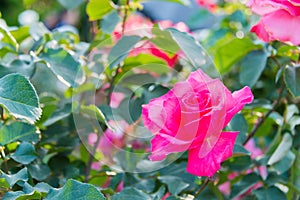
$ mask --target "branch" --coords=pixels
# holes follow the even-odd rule
[[[262,125],[265,121],[270,115],[278,106],[284,90],[284,86],[283,84],[279,90],[279,93],[277,99],[273,102],[272,107],[272,109],[270,110],[263,116],[258,120],[258,123],[257,123],[249,134],[245,141],[244,140],[243,145],[247,144],[248,141],[255,135],[257,131]]]
[[[201,193],[208,185],[210,181],[210,179],[208,176],[204,181],[200,188],[195,192],[194,197],[197,198]]]

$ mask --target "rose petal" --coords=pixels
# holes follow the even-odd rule
[[[204,157],[203,158],[199,158],[199,148],[190,149],[188,155],[188,160],[187,171],[192,174],[198,176],[213,176],[220,168],[220,163],[228,158],[232,155],[232,150],[233,152],[234,145],[238,132],[222,132],[222,133],[213,149]]]
[[[284,42],[289,42],[293,44],[294,45],[299,45],[300,43],[300,38],[298,34],[300,31],[300,16],[294,16],[285,10],[279,10],[263,16],[259,23],[253,27],[251,31],[256,33],[258,37],[267,42],[275,40],[278,40]]]
[[[252,93],[250,88],[247,86],[245,86],[245,87],[239,90],[232,93],[232,99],[227,99],[226,102],[226,116],[224,124],[224,127],[228,124],[235,114],[241,110],[245,104],[248,104],[252,102],[254,97]]]
[[[296,16],[300,15],[300,8],[295,1],[291,1],[273,0],[250,0],[247,4],[250,8],[251,6],[252,11],[256,13],[256,14],[263,15],[280,10],[284,10],[290,13],[291,15]]]

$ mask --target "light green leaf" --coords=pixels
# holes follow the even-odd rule
[[[32,123],[38,119],[41,115],[41,110],[36,92],[34,88],[30,82],[23,76],[19,74],[9,74],[0,79],[0,104],[4,106],[12,115],[18,118],[25,119]]]
[[[58,0],[59,3],[67,9],[72,9],[77,7],[85,1],[83,0]]]
[[[259,51],[253,51],[251,52],[242,60],[241,65],[239,77],[241,85],[246,85],[250,87],[251,87],[256,83],[264,69],[265,68],[268,56],[268,55],[265,51],[261,50],[257,50]]]
[[[127,188],[121,191],[121,192],[116,194],[112,196],[111,200],[130,200],[128,199],[134,200],[150,200],[152,199],[151,196],[150,196],[142,191],[134,188]]]
[[[289,133],[285,133],[282,139],[282,140],[278,146],[275,151],[270,158],[268,162],[268,165],[272,165],[277,162],[281,160],[282,160],[282,158],[286,156],[286,155],[290,150],[291,146],[292,148],[293,140],[290,134]]]
[[[0,129],[0,145],[5,145],[11,143],[15,141],[20,141],[37,142],[39,139],[39,135],[37,132],[36,127],[29,124],[24,123],[20,122],[16,122],[8,125],[2,125]]]
[[[168,29],[170,32],[173,38],[180,48],[184,53],[195,69],[201,68],[202,70],[210,76],[214,78],[220,77],[219,76],[219,74],[217,70],[208,56],[205,52],[203,48],[194,38],[186,33],[181,32],[175,29]]]
[[[13,187],[18,181],[22,181],[25,182],[29,179],[28,178],[27,168],[22,168],[24,169],[21,169],[18,173],[10,175],[4,173],[0,171],[2,174],[1,173],[0,178],[5,178],[7,182],[10,186],[11,187]]]
[[[83,105],[81,106],[80,110],[82,114],[87,115],[87,116],[105,123],[108,125],[108,124],[103,113],[102,112],[98,107],[92,104],[87,106]]]
[[[11,191],[7,193],[6,193],[4,197],[3,196],[3,200],[28,200],[32,199],[33,200],[42,199],[42,195],[38,192],[37,191],[33,191],[29,193],[28,194],[22,191],[14,191],[16,192]]]
[[[125,36],[121,38],[117,43],[111,50],[108,56],[109,66],[111,69],[115,66],[117,65],[124,60],[133,48],[137,42],[138,42],[142,39],[140,37],[136,36]]]
[[[36,159],[37,157],[35,150],[33,145],[27,142],[24,142],[20,144],[15,152],[11,157],[13,159],[18,162],[26,165],[30,163]]]
[[[286,66],[284,73],[284,79],[287,87],[293,96],[296,97],[300,96],[300,66]]]
[[[98,191],[96,187],[90,184],[82,183],[78,181],[70,179],[67,182],[62,188],[58,189],[51,189],[47,195],[45,200],[52,200],[56,199],[71,200],[77,199],[84,200],[90,200],[95,199],[100,200],[104,200],[106,199],[102,193]]]
[[[179,46],[172,38],[171,34],[169,30],[161,30],[157,24],[152,29],[153,38],[151,38],[151,42],[156,46],[160,48],[163,51],[169,54],[176,54],[179,49]]]
[[[2,46],[1,42],[2,43],[4,43],[9,46],[10,49],[14,51],[18,51],[19,45],[16,40],[9,31],[6,30],[0,27],[0,46],[1,48]]]
[[[225,37],[218,41],[211,49],[214,59],[214,61],[217,67],[221,74],[228,72],[235,63],[239,61],[246,55],[251,51],[260,49],[263,47],[259,45],[255,45],[250,39],[245,37],[246,38],[241,39],[228,37],[229,36],[225,36]]]
[[[87,5],[86,10],[87,13],[89,17],[89,20],[92,21],[98,20],[103,18],[103,16],[109,13],[113,8],[111,5],[109,0],[90,0]]]
[[[76,84],[76,80],[80,80],[81,79],[83,75],[82,71],[80,67],[80,63],[75,60],[68,52],[63,49],[47,49],[42,55],[41,57],[50,64],[50,67],[60,80],[64,79],[63,80],[68,83],[75,88]]]

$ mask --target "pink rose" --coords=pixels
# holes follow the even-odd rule
[[[262,16],[258,24],[252,27],[251,31],[256,33],[259,38],[266,42],[277,40],[295,45],[300,45],[300,38],[298,34],[300,30],[300,5],[298,1],[294,0],[285,1],[279,0],[250,0],[247,5],[250,6],[253,12]]]
[[[163,160],[169,153],[182,152],[188,150],[188,162],[187,171],[192,174],[199,176],[212,176],[216,171],[220,169],[220,163],[232,155],[235,140],[238,132],[222,132],[222,129],[227,125],[234,115],[242,109],[244,105],[252,102],[253,96],[250,89],[247,87],[233,93],[228,90],[219,79],[212,79],[199,69],[191,73],[186,81],[176,83],[170,91],[161,97],[153,99],[147,105],[143,105],[142,114],[145,126],[155,135],[151,142],[152,153],[149,158],[154,161]]]

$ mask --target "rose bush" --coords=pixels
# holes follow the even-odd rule
[[[276,40],[293,44],[294,45],[300,45],[300,39],[297,33],[300,31],[300,5],[298,1],[290,0],[292,1],[267,0],[262,1],[258,0],[249,0],[248,4],[254,13],[263,16],[258,23],[252,27],[251,31],[255,33],[261,39],[266,42],[268,42]]]
[[[219,79],[212,79],[199,69],[191,73],[187,80],[183,82],[176,83],[172,89],[166,94],[150,101],[149,104],[143,105],[142,114],[145,126],[156,136],[151,140],[152,148],[152,153],[149,158],[154,161],[158,161],[164,159],[168,154],[176,152],[181,152],[189,150],[187,171],[192,174],[200,176],[212,176],[216,171],[220,169],[220,163],[231,156],[235,141],[238,132],[222,132],[222,129],[227,125],[234,115],[242,109],[244,105],[252,102],[253,96],[250,89],[247,87],[233,93],[228,90]]]

